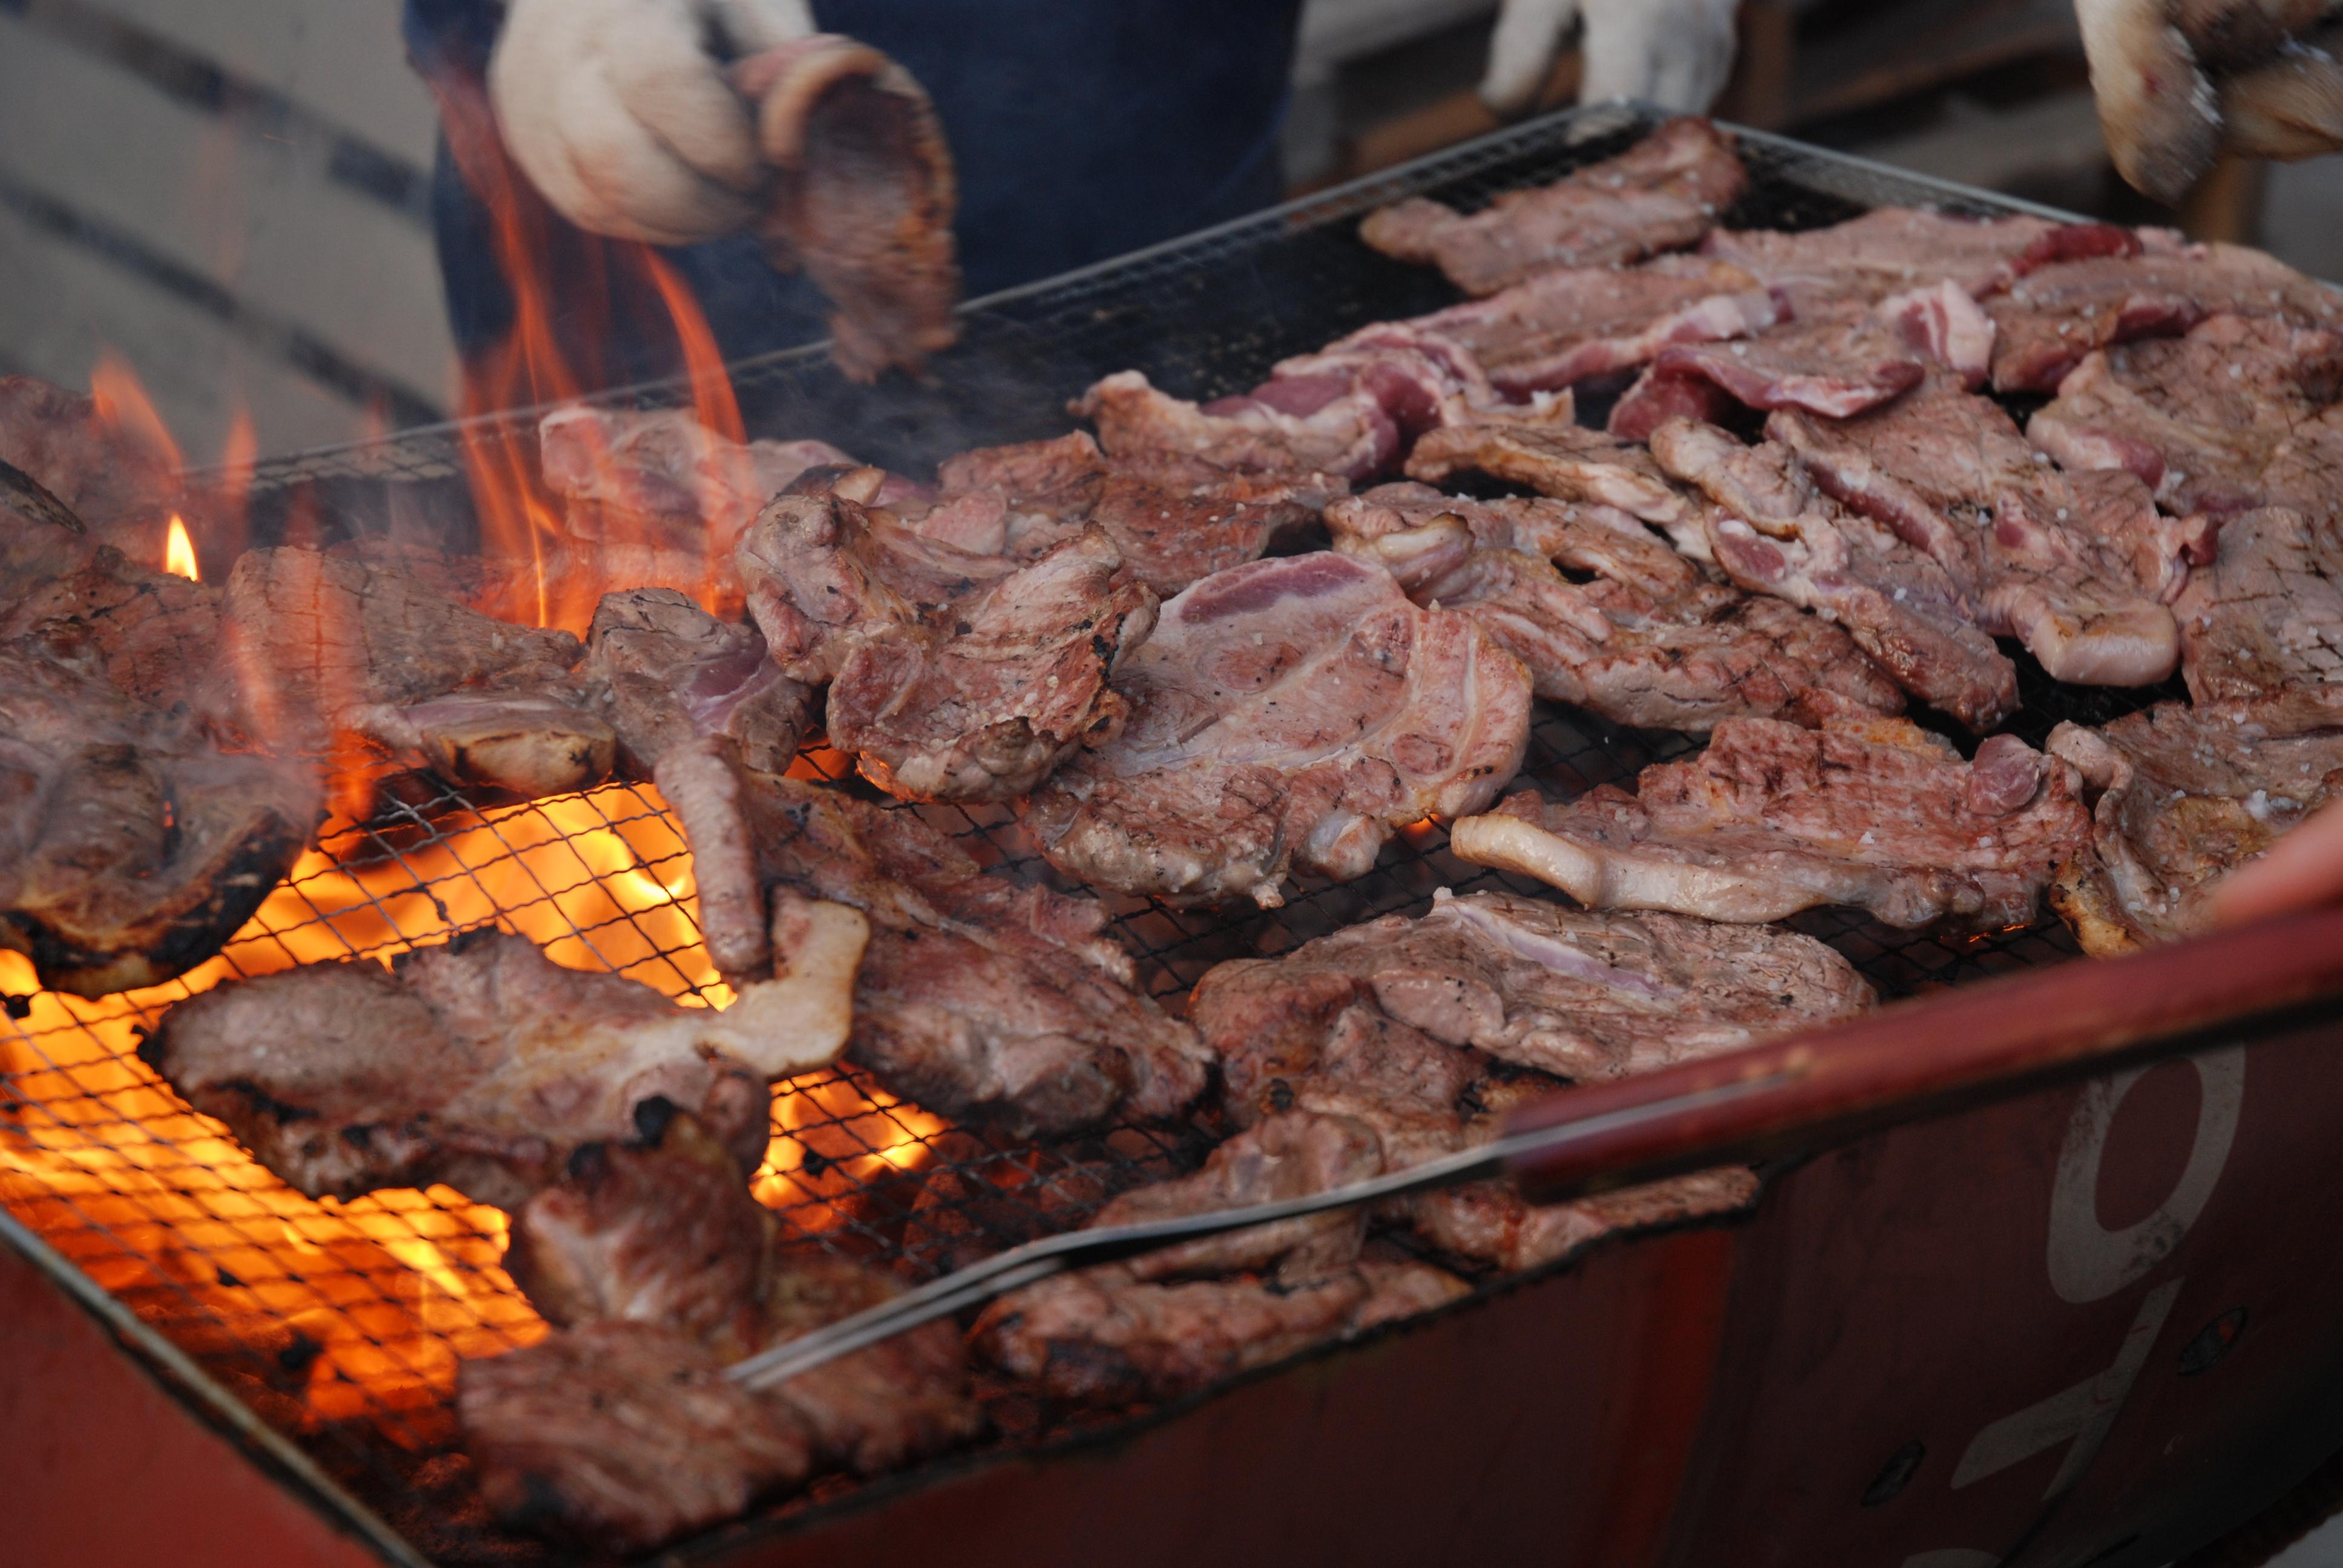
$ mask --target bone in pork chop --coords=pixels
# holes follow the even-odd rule
[[[2069,469],[2127,469],[2137,475],[2173,512],[2227,514],[2263,505],[2289,506],[2318,517],[2334,513],[2343,469],[2343,426],[2324,417],[2343,387],[2343,332],[2223,313],[2207,318],[2181,337],[2134,343],[2090,353],[2059,383],[2057,397],[2028,419],[2027,437]]]
[[[2062,262],[2036,270],[1984,302],[1997,328],[1991,378],[1996,390],[2049,392],[2091,350],[2142,337],[2177,336],[2215,312],[2273,318],[2299,326],[2333,327],[2343,323],[2343,297],[2255,249],[2212,243],[2141,254]]]
[[[2016,668],[1975,624],[1966,598],[1940,565],[1873,519],[1845,511],[1819,494],[1788,449],[1770,441],[1751,448],[1712,425],[1674,418],[1652,433],[1652,454],[1669,474],[1703,490],[1713,505],[1702,513],[1711,558],[1736,585],[1805,607],[1844,625],[1858,647],[1902,689],[1979,731],[1992,728],[2018,706]]]
[[[1986,633],[2016,636],[2054,678],[2087,685],[2139,686],[2163,679],[2177,664],[2178,637],[2166,603],[2177,592],[2202,530],[2162,517],[2136,477],[2117,471],[2062,474],[2031,448],[2006,413],[1988,400],[1934,379],[1886,406],[1846,421],[1823,421],[1795,410],[1776,411],[1767,421],[1766,435],[1792,448],[1824,492],[1881,522],[1943,566]]]
[[[308,839],[318,809],[315,783],[300,767],[220,750],[193,723],[136,702],[107,682],[30,653],[0,646],[0,945],[27,954],[44,987],[91,997],[161,983],[211,958],[286,874]]]
[[[1055,1278],[1003,1297],[984,1311],[970,1335],[978,1352],[1053,1397],[1100,1405],[1172,1396],[1443,1304],[1466,1293],[1463,1281],[1428,1264],[1361,1257],[1364,1215],[1340,1213],[1242,1231]],[[1126,1194],[1101,1211],[1093,1225],[1141,1222],[1304,1195],[1381,1173],[1381,1145],[1371,1129],[1348,1119],[1297,1114],[1270,1119],[1221,1145],[1196,1175]]]
[[[1064,767],[1029,800],[1026,821],[1051,865],[1097,886],[1193,904],[1251,899],[1266,908],[1281,904],[1289,874],[1306,869],[1341,879],[1363,874],[1393,831],[1431,813],[1453,816],[1481,809],[1517,769],[1526,743],[1530,685],[1525,670],[1468,616],[1415,607],[1384,568],[1347,556],[1326,552],[1256,562],[1207,578],[1164,605],[1155,637],[1122,667],[1131,714],[1121,738]]]
[[[1104,930],[1108,912],[1098,903],[984,873],[960,848],[909,810],[880,809],[830,789],[772,776],[751,776],[746,799],[759,873],[776,890],[776,903],[808,896],[862,909],[873,930],[857,980],[850,1056],[894,1091],[948,1117],[982,1117],[1020,1132],[1068,1131],[1125,1113],[1160,1118],[1182,1111],[1204,1089],[1205,1070],[1193,1031],[1135,989],[1133,962]]]
[[[894,1283],[843,1259],[781,1248],[776,1218],[754,1201],[731,1159],[687,1116],[672,1116],[643,1146],[592,1145],[578,1153],[562,1182],[538,1194],[516,1219],[507,1265],[538,1310],[560,1327],[536,1346],[462,1367],[458,1409],[488,1503],[512,1523],[573,1535],[600,1546],[643,1547],[739,1512],[757,1493],[834,1467],[874,1473],[972,1436],[981,1418],[967,1397],[965,1357],[951,1325],[933,1322],[838,1360],[767,1392],[749,1392],[721,1375],[721,1366],[893,1295]],[[649,1373],[629,1387],[610,1379]]]
[[[1668,121],[1619,156],[1595,163],[1548,186],[1500,193],[1484,209],[1468,216],[1429,198],[1414,197],[1378,209],[1362,223],[1361,236],[1370,246],[1402,261],[1435,265],[1459,287],[1474,296],[1490,294],[1549,268],[1610,265],[1689,245],[1699,239],[1745,189],[1746,175],[1729,138],[1704,119],[1686,117]]]
[[[2052,732],[2047,749],[2076,766],[2094,800],[2092,851],[2066,866],[2050,897],[2087,953],[2106,956],[2209,930],[2211,893],[2222,876],[2256,856],[2343,790],[2343,729],[2328,724],[2299,733],[2282,733],[2235,706],[2167,703],[2093,729],[2067,722]]]
[[[195,1107],[221,1120],[270,1171],[309,1195],[349,1197],[379,1188],[444,1181],[478,1201],[516,1209],[583,1145],[630,1137],[646,1107],[658,1101],[692,1112],[748,1171],[760,1159],[768,1137],[768,1081],[830,1061],[847,1040],[851,988],[867,927],[856,912],[828,905],[807,916],[785,977],[748,985],[725,1010],[679,1007],[633,980],[558,967],[526,939],[486,930],[400,954],[391,971],[365,960],[314,964],[207,990],[170,1008],[140,1052]]]
[[[1755,598],[1711,580],[1628,518],[1628,533],[1574,506],[1544,498],[1477,503],[1407,482],[1384,486],[1330,506],[1327,516],[1338,549],[1382,560],[1416,603],[1469,614],[1531,671],[1535,693],[1631,726],[1703,732],[1723,717],[1900,711],[1901,695],[1838,628],[1774,599]],[[1594,578],[1584,584],[1565,578],[1555,563]]]
[[[1474,423],[1485,417],[1570,420],[1567,398],[1542,398],[1533,406],[1506,404],[1471,354],[1448,337],[1415,323],[1383,323],[1367,327],[1315,353],[1279,362],[1269,379],[1247,392],[1199,405],[1168,396],[1134,370],[1102,378],[1071,407],[1096,423],[1102,447],[1119,458],[1151,452],[1188,456],[1231,470],[1286,474],[1322,471],[1352,481],[1386,471],[1425,430]]]
[[[1152,627],[1153,595],[1120,574],[1121,554],[1101,529],[1087,528],[1027,564],[971,553],[920,534],[891,515],[836,493],[779,497],[743,538],[738,557],[750,609],[785,674],[809,682],[830,680],[826,728],[832,743],[855,754],[863,775],[897,795],[914,799],[1004,799],[1030,789],[1071,751],[1112,736],[1123,708],[1107,678]]]
[[[2271,507],[2230,518],[2221,530],[2216,561],[2196,572],[2174,606],[2183,641],[2183,674],[2195,701],[2251,709],[2259,723],[2288,732],[2343,720],[2343,545],[2331,520]]]
[[[1634,267],[1591,266],[1548,271],[1489,297],[1413,319],[1408,326],[1452,339],[1472,355],[1497,390],[1515,398],[1641,365],[1672,346],[1737,338],[1772,327],[1786,314],[1773,295],[1747,272],[1729,263],[1670,255]]]
[[[236,702],[244,729],[287,751],[323,750],[353,735],[417,759],[453,783],[484,785],[533,797],[583,787],[608,777],[614,759],[615,735],[571,670],[583,652],[578,638],[564,631],[523,627],[478,613],[397,567],[297,548],[251,550],[238,559],[228,579],[224,621],[225,665],[236,681]]]
[[[1785,295],[1799,310],[1817,302],[1854,300],[1870,305],[1894,295],[1946,281],[1972,297],[1981,297],[2051,262],[2137,254],[2142,245],[2136,232],[2104,224],[2060,224],[2026,215],[1976,218],[1923,208],[1888,206],[1827,227],[1800,232],[1716,230],[1702,243],[1702,255],[1735,264]]]
[[[1126,569],[1160,595],[1167,596],[1213,572],[1248,561],[1312,524],[1329,498],[1342,493],[1344,481],[1325,473],[1262,474],[1226,468],[1180,452],[1144,451],[1108,457],[1089,433],[1077,431],[1051,440],[974,450],[946,459],[939,470],[939,497],[930,509],[908,518],[920,532],[974,551],[1029,559],[1094,524],[1116,543]]]
[[[1988,738],[1969,763],[1940,738],[1896,719],[1805,729],[1769,719],[1720,723],[1704,753],[1644,769],[1634,796],[1606,784],[1563,804],[1523,790],[1490,815],[1456,823],[1452,846],[1463,859],[1539,877],[1596,910],[1665,910],[1725,920],[1769,921],[1819,904],[1854,905],[1890,926],[1985,930],[2029,923],[2055,869],[2085,849],[2090,825],[2072,769],[2006,735]]]

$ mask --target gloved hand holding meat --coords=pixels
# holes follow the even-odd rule
[[[512,156],[548,201],[573,222],[594,234],[679,246],[754,230],[784,269],[802,267],[834,302],[835,354],[850,374],[868,379],[890,364],[912,367],[952,340],[959,281],[951,229],[956,197],[950,157],[927,94],[900,64],[850,39],[818,32],[804,0],[518,0],[510,6],[488,74],[498,121]]]

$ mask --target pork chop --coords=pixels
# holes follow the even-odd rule
[[[1712,425],[1677,418],[1662,425],[1651,437],[1652,454],[1668,474],[1704,491],[1712,505],[1703,514],[1710,556],[1735,585],[1806,608],[1844,626],[1857,647],[1903,689],[1980,731],[1991,729],[2017,708],[2016,668],[1975,624],[1967,600],[1943,567],[1873,519],[1846,511],[1819,494],[1788,449],[1770,441],[1750,447]]]
[[[1434,265],[1468,295],[1486,296],[1550,268],[1611,265],[1690,245],[1700,238],[1746,188],[1746,176],[1730,138],[1704,118],[1684,117],[1667,121],[1621,156],[1589,166],[1547,186],[1499,193],[1483,209],[1468,216],[1429,198],[1413,197],[1373,212],[1361,225],[1361,237],[1373,247],[1403,261]]]
[[[2214,564],[2197,570],[2174,607],[2183,641],[2182,670],[2191,696],[2197,703],[2242,705],[2258,709],[2263,719],[2288,729],[2302,728],[2306,715],[2343,714],[2343,542],[2331,521],[2315,521],[2290,508],[2268,508],[2234,517],[2223,527]]]
[[[2073,769],[2006,735],[1988,738],[1969,763],[1938,737],[1896,719],[1805,729],[1770,719],[1739,719],[1719,724],[1704,753],[1644,769],[1634,796],[1607,784],[1563,804],[1523,790],[1491,815],[1456,823],[1451,847],[1464,860],[1540,877],[1594,910],[1664,910],[1734,921],[1773,920],[1819,904],[1853,905],[1889,926],[1986,930],[2030,923],[2054,870],[2085,846],[2090,827]]]
[[[1756,598],[1705,578],[1635,525],[1634,536],[1581,517],[1577,508],[1546,498],[1480,504],[1410,483],[1383,486],[1328,508],[1337,549],[1376,558],[1392,570],[1415,603],[1468,614],[1529,669],[1537,696],[1570,703],[1621,724],[1704,732],[1724,716],[1900,711],[1901,696],[1840,629],[1777,600]],[[1674,569],[1672,581],[1654,592],[1653,555]],[[1566,578],[1556,563],[1594,578],[1583,583]]]
[[[725,1010],[682,1007],[624,976],[563,969],[526,939],[483,930],[399,954],[391,970],[364,960],[315,964],[220,986],[173,1005],[141,1048],[141,1055],[197,1109],[220,1120],[269,1170],[310,1196],[340,1196],[443,1180],[478,1201],[514,1209],[558,1175],[569,1155],[585,1145],[628,1139],[653,1101],[690,1111],[748,1172],[769,1141],[767,1081],[831,1060],[847,1040],[851,985],[866,932],[860,916],[832,907],[820,911],[786,977],[747,986]]]
[[[1188,1106],[1204,1088],[1205,1068],[1192,1031],[1135,989],[1132,960],[1103,931],[1108,913],[1099,903],[983,872],[960,848],[909,810],[881,809],[812,784],[762,775],[749,777],[745,800],[759,874],[774,889],[777,918],[790,899],[830,900],[864,910],[872,932],[857,980],[850,1056],[894,1091],[945,1116],[990,1120],[1020,1133],[1067,1131],[1123,1115],[1170,1117]],[[775,947],[786,958],[792,944],[777,937]]]
[[[2064,869],[2050,898],[2087,952],[2103,956],[2201,932],[2210,927],[2210,893],[2223,876],[2254,857],[2343,791],[2343,728],[2327,726],[2295,734],[2278,732],[2236,707],[2160,704],[2096,729],[2063,723],[2048,739],[2049,752],[2073,764],[2094,798],[2091,853],[2077,857]]]
[[[1519,767],[1526,743],[1531,684],[1524,669],[1469,617],[1413,605],[1386,569],[1345,555],[1323,552],[1254,562],[1202,580],[1164,605],[1155,637],[1123,666],[1122,688],[1132,708],[1121,737],[1065,766],[1028,801],[1027,823],[1051,865],[1101,888],[1200,905],[1249,898],[1265,908],[1282,904],[1288,876],[1302,869],[1342,879],[1363,874],[1393,831],[1431,813],[1453,816],[1482,809]]]
[[[0,945],[27,954],[44,987],[92,997],[158,984],[212,957],[285,876],[314,829],[318,808],[317,784],[302,765],[220,750],[192,721],[137,703],[109,682],[31,653],[0,645]]]

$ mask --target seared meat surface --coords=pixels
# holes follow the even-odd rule
[[[1540,877],[1594,910],[1666,910],[1723,920],[1769,921],[1822,903],[1856,906],[1889,926],[1986,930],[2031,922],[2054,870],[2086,848],[2090,825],[2072,769],[2006,735],[1988,738],[1968,762],[1939,737],[1897,719],[1829,724],[1815,731],[1771,720],[1740,719],[1719,724],[1704,753],[1644,769],[1634,795],[1605,784],[1564,805],[1522,791],[1492,814],[1457,823],[1452,842],[1462,859]]]
[[[2093,803],[2092,853],[2074,859],[2050,895],[2088,953],[2109,954],[2197,933],[2209,925],[2209,894],[2222,875],[2252,858],[2343,790],[2343,734],[2325,714],[2319,726],[2296,733],[2271,727],[2265,712],[2245,712],[2234,705],[2189,706],[2167,702],[2094,729],[2068,723],[2052,731],[2047,749],[2077,768]]]
[[[28,583],[13,603],[6,603],[8,589],[0,585],[0,646],[13,646],[105,681],[127,698],[166,711],[191,711],[205,705],[219,657],[221,593],[216,587],[140,567],[112,546],[99,545],[69,571]]]
[[[2130,231],[2098,224],[2064,225],[2023,215],[1981,219],[1931,210],[1889,206],[1827,227],[1800,232],[1715,230],[1703,243],[1702,253],[1743,267],[1802,308],[1815,301],[1856,300],[1866,304],[1943,281],[1978,299],[2052,261],[2137,254],[2141,241]]]
[[[1525,671],[1467,616],[1417,608],[1383,568],[1343,555],[1323,552],[1254,562],[1204,579],[1164,605],[1154,638],[1123,666],[1121,681],[1132,712],[1120,738],[1064,767],[1029,800],[1027,822],[1052,866],[1100,887],[1194,904],[1248,899],[1273,908],[1295,869],[1344,879],[1365,873],[1391,833],[1429,813],[1455,815],[1481,809],[1518,769],[1526,741],[1530,688]]]
[[[1599,511],[1543,498],[1478,503],[1408,482],[1383,486],[1330,506],[1327,518],[1339,549],[1381,560],[1418,604],[1468,614],[1529,669],[1537,696],[1576,705],[1621,724],[1704,732],[1722,717],[1830,711],[1899,712],[1902,697],[1840,628],[1774,599],[1756,598],[1714,581],[1625,518],[1631,532],[1595,518]],[[1573,582],[1558,567],[1594,578]]]
[[[532,1302],[560,1328],[538,1346],[463,1368],[458,1408],[491,1507],[605,1544],[644,1545],[740,1509],[755,1493],[833,1467],[876,1474],[974,1435],[981,1418],[968,1396],[964,1352],[950,1323],[931,1323],[813,1370],[776,1389],[751,1394],[723,1378],[719,1367],[887,1299],[899,1288],[884,1276],[817,1251],[782,1249],[778,1221],[750,1196],[739,1166],[687,1116],[674,1115],[639,1145],[591,1145],[574,1155],[562,1182],[538,1194],[517,1217],[506,1263]],[[614,1400],[604,1376],[577,1371],[581,1353],[608,1354],[626,1372],[660,1374]],[[658,1468],[679,1444],[693,1451],[669,1475]],[[546,1378],[575,1380],[568,1392],[543,1388]]]
[[[1367,244],[1400,260],[1434,265],[1468,295],[1488,295],[1549,268],[1614,265],[1697,241],[1745,189],[1747,178],[1729,138],[1703,118],[1670,120],[1621,156],[1594,164],[1548,186],[1501,193],[1485,208],[1468,216],[1428,198],[1413,197],[1377,210],[1363,222],[1361,235]]]
[[[760,440],[739,444],[725,439],[687,409],[605,409],[578,404],[555,409],[539,423],[540,466],[548,487],[568,502],[568,530],[581,540],[634,540],[721,560],[761,507],[811,468],[854,466],[854,458],[827,442]]]
[[[1184,453],[1145,450],[1108,457],[1087,431],[1053,439],[961,453],[940,465],[939,496],[930,510],[907,516],[919,531],[971,550],[1028,559],[1095,525],[1113,541],[1126,568],[1158,595],[1168,596],[1216,571],[1258,558],[1272,545],[1309,528],[1328,498],[1342,492],[1343,481],[1325,473],[1262,474],[1226,468]]]
[[[1185,1109],[1205,1087],[1204,1060],[1192,1030],[1135,989],[1132,960],[1104,931],[1107,911],[1098,903],[982,872],[962,848],[907,810],[877,808],[836,791],[783,778],[755,776],[745,798],[759,874],[776,891],[777,916],[791,899],[831,900],[863,910],[871,925],[870,941],[856,980],[851,1056],[896,1092],[945,1116],[991,1120],[1019,1132],[1064,1131],[1123,1114],[1166,1117]]]
[[[2018,706],[2016,668],[1976,623],[1967,597],[1938,562],[1872,518],[1845,510],[1819,493],[1792,452],[1774,441],[1749,447],[1715,426],[1674,418],[1652,433],[1652,454],[1670,475],[1702,490],[1711,504],[1700,513],[1710,557],[1735,585],[1806,608],[1838,621],[1859,648],[1902,689],[1979,731],[1994,727]]]
[[[1405,467],[1410,478],[1436,485],[1462,474],[1479,473],[1532,488],[1542,495],[1583,505],[1599,505],[1664,529],[1682,552],[1696,560],[1706,559],[1696,512],[1643,447],[1564,421],[1548,424],[1491,422],[1469,427],[1435,431],[1418,443]]]
[[[781,772],[794,760],[809,716],[811,695],[805,686],[788,678],[769,658],[763,638],[752,625],[719,619],[676,589],[652,588],[609,593],[598,604],[589,633],[582,672],[607,687],[623,766],[637,775],[656,777],[659,762],[671,751],[703,738],[720,738],[746,767]]]
[[[1998,406],[1948,383],[1934,381],[1882,407],[1846,421],[1827,422],[1792,409],[1771,416],[1765,433],[1793,449],[1820,487],[1852,509],[1874,518],[1936,560],[1969,602],[1981,630],[2016,637],[2054,678],[2085,685],[2150,685],[2170,674],[2177,662],[2178,638],[2166,603],[2178,589],[2201,531],[2160,517],[2144,485],[2122,471],[2062,474],[2037,455]]]
[[[391,970],[364,960],[311,965],[221,986],[174,1005],[141,1048],[142,1056],[197,1109],[220,1119],[268,1169],[310,1196],[353,1196],[379,1188],[445,1181],[479,1201],[514,1209],[557,1176],[575,1150],[632,1136],[645,1108],[659,1103],[690,1111],[748,1171],[767,1143],[768,1081],[830,1060],[846,1040],[848,990],[863,940],[860,918],[831,910],[789,978],[748,986],[726,1010],[681,1007],[623,976],[563,969],[522,938],[482,930],[400,954]]]
[[[2196,572],[2174,606],[2183,641],[2183,673],[2192,698],[2200,703],[2251,706],[2262,721],[2286,731],[2331,722],[2343,699],[2343,550],[2331,511],[2308,515],[2275,506],[2233,517],[2222,527],[2215,561]]]
[[[194,725],[134,701],[106,681],[38,656],[0,646],[0,945],[28,954],[44,986],[91,997],[161,983],[213,956],[284,876],[307,841],[319,808],[315,782],[303,767],[219,749]]]

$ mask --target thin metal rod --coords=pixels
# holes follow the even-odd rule
[[[1782,1086],[1794,1075],[1783,1071],[1735,1081],[1498,1140],[1371,1180],[1284,1201],[1169,1220],[1071,1231],[1017,1247],[731,1365],[727,1375],[750,1389],[768,1389],[871,1343],[1072,1269],[1109,1262],[1165,1246],[1499,1176],[1518,1159],[1657,1121],[1705,1110]]]

